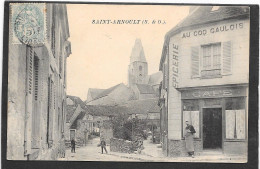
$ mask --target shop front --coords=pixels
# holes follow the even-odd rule
[[[231,85],[229,86],[218,86],[206,87],[190,88],[181,89],[182,109],[182,127],[183,131],[182,137],[184,137],[185,123],[186,120],[190,121],[194,127],[196,131],[194,136],[195,142],[199,142],[199,149],[203,151],[213,151],[220,152],[226,154],[247,154],[247,92],[248,88],[247,85]]]

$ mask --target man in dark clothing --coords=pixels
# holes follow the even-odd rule
[[[76,141],[75,143],[74,137],[71,141],[71,152],[74,153],[75,153],[75,147]]]
[[[106,143],[104,139],[102,137],[100,144],[102,152],[103,155],[103,150],[104,148],[107,154],[106,146]]]

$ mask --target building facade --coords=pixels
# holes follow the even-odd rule
[[[164,75],[163,81],[160,87],[161,127],[161,141],[165,156],[186,156],[184,134],[186,120],[190,121],[196,131],[194,139],[195,154],[199,154],[207,150],[220,152],[226,154],[247,155],[248,127],[248,95],[249,73],[249,7],[218,7],[207,6],[191,8],[190,13],[184,20],[166,34],[161,58],[160,67]]]
[[[9,44],[8,73],[8,98],[7,133],[7,160],[25,160],[44,159],[48,160],[57,159],[62,142],[60,141],[64,130],[66,110],[66,59],[71,53],[70,41],[68,41],[69,35],[69,27],[67,17],[67,12],[66,5],[62,4],[50,4],[45,4],[46,22],[46,37],[44,45],[37,47],[31,47],[21,43],[17,44],[13,44],[10,36]]]

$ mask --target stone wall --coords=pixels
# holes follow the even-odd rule
[[[185,140],[169,140],[168,143],[169,148],[169,152],[168,156],[172,157],[187,156],[188,156],[188,154],[185,147]],[[194,140],[194,144],[195,156],[199,156],[201,153],[203,148],[202,145],[202,141],[198,140]]]
[[[110,151],[113,152],[118,152],[127,153],[132,152],[132,142],[127,140],[119,139],[115,138],[111,138],[110,141]]]

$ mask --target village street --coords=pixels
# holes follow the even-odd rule
[[[111,162],[116,161],[120,161],[153,162],[207,162],[215,162],[232,163],[236,162],[237,163],[241,163],[246,162],[246,156],[230,156],[224,155],[220,153],[205,152],[194,158],[188,157],[164,157],[161,149],[158,144],[152,144],[149,137],[147,140],[144,140],[144,150],[142,150],[141,154],[136,153],[128,154],[129,153],[110,152],[110,148],[109,145],[107,146],[108,154],[104,153],[103,155],[101,152],[101,148],[96,146],[100,143],[99,142],[100,138],[98,137],[92,140],[91,139],[87,145],[88,146],[76,148],[76,153],[71,153],[70,149],[66,150],[66,158],[60,158],[57,160],[66,161],[109,161]]]
[[[110,152],[110,148],[108,144],[107,148],[106,146],[108,153],[107,155],[104,151],[104,154],[101,153],[101,148],[96,146],[100,143],[100,138],[98,137],[91,140],[90,139],[87,145],[88,146],[76,148],[76,153],[71,153],[70,149],[66,149],[66,157],[64,158],[60,158],[57,160],[73,161],[152,161],[156,160],[155,161],[159,158],[163,157],[161,153],[161,148],[157,148],[158,144],[154,144],[150,143],[150,138],[146,140],[144,140],[144,144],[145,148],[142,152],[141,154],[134,153],[132,154],[114,152]],[[155,158],[153,159],[151,160],[151,158]]]

